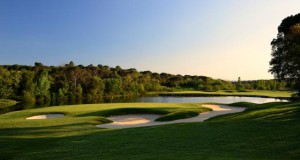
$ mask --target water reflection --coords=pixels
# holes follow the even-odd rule
[[[136,102],[152,102],[171,103],[206,103],[211,102],[222,103],[226,103],[245,102],[259,103],[276,102],[287,102],[287,100],[284,100],[272,98],[268,98],[252,97],[243,97],[237,96],[211,97],[167,97],[163,96],[165,97],[138,97],[136,100]]]
[[[90,100],[80,99],[70,100],[72,101],[64,100],[59,100],[52,102],[45,102],[41,101],[37,102],[17,103],[17,104],[12,106],[0,107],[0,114],[8,113],[9,112],[22,110],[38,108],[53,106],[71,105],[80,104],[87,104],[106,103],[122,103],[133,102],[137,102],[137,97],[125,97],[127,98],[121,97],[117,97],[117,98],[110,99],[112,98],[102,99],[96,99]]]
[[[44,103],[38,102],[40,103],[19,103],[13,106],[7,107],[0,107],[0,114],[6,113],[8,112],[28,109],[39,108],[51,106],[71,105],[78,104],[85,104],[106,103],[118,103],[139,102],[148,102],[169,103],[201,103],[210,102],[223,103],[246,102],[258,103],[277,102],[285,102],[288,100],[283,100],[272,98],[249,97],[230,96],[222,97],[169,97],[165,96],[161,97],[160,96],[157,96],[153,97],[128,97],[124,98],[124,97],[104,99],[85,100],[79,99],[80,100],[66,101],[59,101]]]

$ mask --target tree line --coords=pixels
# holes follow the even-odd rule
[[[120,66],[112,67],[100,65],[95,66],[91,65],[86,66],[80,65],[76,65],[72,62],[59,66],[47,66],[36,62],[34,66],[22,65],[0,65],[0,98],[11,99],[30,102],[39,101],[39,102],[52,101],[66,101],[82,99],[92,100],[95,99],[100,99],[104,97],[134,96],[143,95],[152,92],[188,90],[210,91],[227,90],[246,90],[250,89],[269,90],[282,90],[288,87],[292,87],[291,84],[284,81],[268,80],[233,82],[218,79],[214,79],[205,76],[175,75],[164,73],[153,73],[149,71],[144,71],[140,72],[133,68],[123,70]]]
[[[296,82],[296,87],[298,91],[298,94],[295,94],[294,97],[296,99],[300,99],[300,13],[289,16],[283,19],[281,23],[278,27],[277,37],[273,39],[271,43],[272,49],[272,55],[271,53],[272,58],[270,61],[270,68],[269,72],[270,72],[278,79],[284,80],[289,79],[294,79]]]

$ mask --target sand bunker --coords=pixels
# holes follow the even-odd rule
[[[108,118],[114,122],[110,124],[119,125],[133,125],[149,123],[149,122],[153,121],[158,118],[162,116],[161,115],[153,114],[128,114],[130,115],[125,115],[113,116]]]
[[[172,121],[164,122],[157,122],[153,120],[157,119],[162,115],[152,114],[132,114],[126,115],[112,116],[107,118],[111,120],[114,122],[112,123],[95,125],[98,127],[103,128],[128,128],[137,127],[152,126],[159,125],[176,123],[193,122],[201,122],[215,116],[226,114],[233,113],[241,112],[245,110],[245,108],[239,107],[232,107],[225,105],[201,105],[204,107],[210,108],[214,111],[202,113],[195,117],[185,119],[181,119]]]
[[[44,119],[55,118],[64,117],[64,114],[47,114],[43,115],[38,115],[26,118],[27,119]]]

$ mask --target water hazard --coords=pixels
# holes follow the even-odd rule
[[[136,102],[152,102],[171,103],[204,103],[211,102],[222,103],[226,103],[245,102],[259,103],[276,102],[287,102],[287,100],[284,100],[272,98],[250,97],[229,96],[219,97],[221,96],[215,97],[175,97],[169,96],[171,97],[162,96],[164,97],[138,97],[136,100]]]
[[[210,102],[223,103],[229,104],[227,103],[242,102],[262,103],[273,102],[285,102],[288,100],[283,100],[272,98],[251,97],[229,96],[219,97],[221,96],[215,97],[182,97],[162,96],[155,96],[151,97],[130,97],[122,98],[106,99],[96,100],[92,102],[79,101],[73,102],[67,102],[43,104],[39,105],[35,104],[24,104],[20,103],[16,105],[8,107],[2,108],[0,108],[0,114],[15,111],[28,109],[39,108],[43,107],[54,106],[80,104],[102,103],[113,103],[146,102],[168,103],[206,103]]]

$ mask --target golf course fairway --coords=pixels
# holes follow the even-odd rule
[[[300,151],[300,102],[289,102],[257,104],[243,102],[239,103],[230,104],[231,106],[246,107],[245,111],[237,113],[227,114],[214,117],[202,122],[180,123],[135,128],[121,129],[105,129],[96,127],[95,125],[112,122],[106,118],[113,115],[140,114],[157,114],[166,116],[160,121],[171,121],[175,119],[189,118],[205,112],[211,111],[211,109],[202,107],[202,104],[192,103],[132,103],[75,105],[51,107],[28,110],[18,111],[0,115],[0,140],[1,148],[0,159],[122,159],[299,159]],[[55,114],[64,114],[64,117],[36,120],[26,120],[27,117],[52,113]]]

